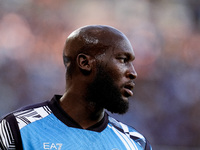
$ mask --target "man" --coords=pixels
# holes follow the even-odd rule
[[[151,147],[146,139],[138,132],[133,128],[122,123],[109,116],[104,109],[114,113],[124,114],[128,109],[129,103],[128,98],[133,95],[134,82],[133,81],[137,76],[136,72],[132,63],[135,57],[131,44],[125,35],[113,27],[100,25],[86,26],[76,30],[70,34],[66,41],[63,53],[63,58],[66,69],[66,91],[62,96],[56,95],[49,101],[26,107],[8,115],[2,119],[0,126],[0,145],[1,149],[23,149],[27,150],[40,149],[83,150],[150,150]]]

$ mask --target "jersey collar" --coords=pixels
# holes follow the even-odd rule
[[[54,97],[50,100],[48,105],[52,111],[55,116],[66,125],[70,127],[79,128],[79,129],[83,129],[80,125],[71,118],[61,107],[59,103],[59,101],[62,96],[60,95],[54,95]],[[108,122],[108,114],[105,112],[103,119],[99,122],[92,126],[86,129],[87,130],[99,132],[103,131],[107,126]]]

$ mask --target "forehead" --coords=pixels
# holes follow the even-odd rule
[[[135,54],[134,52],[131,44],[127,38],[123,38],[125,39],[122,39],[118,41],[116,41],[115,45],[114,43],[113,54],[116,55],[121,55],[119,54],[123,55],[122,54],[131,56],[131,57],[135,58]]]

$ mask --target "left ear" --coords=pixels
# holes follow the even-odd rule
[[[92,65],[93,60],[94,59],[90,56],[86,54],[82,53],[80,53],[79,55],[78,53],[77,60],[77,64],[79,68],[83,71],[90,72],[92,69],[93,63]]]

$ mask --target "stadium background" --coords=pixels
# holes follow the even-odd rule
[[[0,116],[1,116],[22,106],[50,99],[55,94],[62,94],[64,91],[64,75],[65,71],[62,62],[62,51],[65,40],[71,31],[82,26],[90,24],[104,24],[114,26],[126,34],[130,40],[134,48],[136,55],[135,67],[138,74],[134,97],[131,101],[131,106],[130,110],[127,114],[122,116],[114,115],[120,120],[128,124],[133,126],[144,134],[149,140],[155,150],[195,150],[200,149],[200,83],[200,7],[200,0],[122,0],[52,0],[0,0]]]

